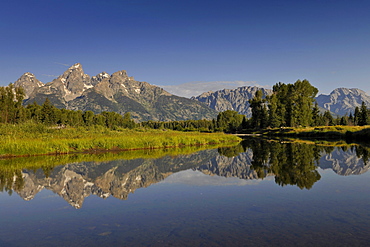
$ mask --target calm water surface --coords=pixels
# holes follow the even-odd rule
[[[2,165],[0,178],[2,191],[0,195],[0,246],[368,246],[370,239],[370,178],[368,149],[360,146],[329,147],[325,146],[248,140],[239,146],[200,151],[189,155],[166,156],[156,159],[138,159],[97,162],[73,162],[50,169],[25,169]]]

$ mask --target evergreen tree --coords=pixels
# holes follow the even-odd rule
[[[266,105],[264,104],[262,108],[262,110],[260,118],[260,128],[266,128],[268,125],[268,118],[269,120],[268,111]]]
[[[70,126],[76,127],[79,126],[83,126],[84,124],[83,118],[82,115],[83,115],[82,111],[78,110],[80,111],[68,111],[67,114],[67,124]]]
[[[135,122],[131,119],[131,114],[128,112],[126,112],[123,117],[122,126],[122,127],[126,128],[130,128],[131,129],[135,127],[136,126]],[[162,125],[163,127],[163,124]]]
[[[315,102],[315,104],[312,110],[312,122],[311,126],[317,126],[321,125],[320,120],[320,114],[319,107],[317,102]]]
[[[262,98],[263,94],[262,90],[258,90],[252,100],[249,100],[250,105],[252,113],[251,124],[253,129],[254,128],[262,128],[261,121],[266,121],[267,118],[266,117],[265,111],[263,107],[263,103],[266,101]]]
[[[23,113],[25,113],[22,106],[22,102],[24,97],[24,93],[22,89],[20,88],[14,88],[13,84],[11,83],[6,87],[0,87],[0,122],[3,123],[16,123],[20,121],[22,121],[22,118],[26,115]]]
[[[277,100],[276,105],[276,112],[275,116],[277,120],[275,120],[279,123],[278,127],[283,126],[288,126],[288,120],[287,120],[290,114],[291,109],[289,97],[289,86],[283,83],[279,82],[273,86],[273,91],[276,96]]]
[[[340,125],[341,125],[345,126],[348,125],[348,117],[346,116],[342,116],[340,120]]]
[[[47,125],[49,125],[56,124],[57,116],[56,117],[55,107],[53,106],[48,98],[47,97],[41,108],[41,114],[40,118],[41,122]]]
[[[98,115],[94,115],[93,120],[94,125],[106,126],[105,125],[105,117],[103,115],[99,114]]]
[[[351,112],[348,118],[348,125],[353,126],[354,124],[354,119],[352,113],[353,112]]]
[[[94,118],[94,113],[91,111],[86,111],[84,112],[82,117],[83,117],[84,124],[87,126],[89,126],[93,125],[94,121],[93,122]]]
[[[298,80],[293,84],[286,84],[279,82],[273,86],[273,95],[268,98],[269,106],[270,107],[269,112],[269,125],[274,127],[278,125],[283,126],[287,126],[291,127],[298,126],[306,126],[313,125],[314,119],[315,117],[317,121],[317,117],[318,111],[314,112],[313,107],[314,99],[318,91],[318,89],[311,85],[307,79],[302,81]],[[253,107],[252,112],[253,114]]]
[[[312,124],[312,114],[313,102],[315,101],[315,97],[318,92],[318,89],[311,85],[308,80],[302,80],[304,81],[297,80],[294,84],[292,88],[293,90],[291,98],[293,99],[292,101],[293,113],[292,117],[293,121],[291,126],[308,126]]]
[[[359,125],[360,115],[360,110],[358,106],[356,106],[354,113],[354,125]]]
[[[219,130],[229,132],[234,132],[237,130],[241,129],[242,124],[244,117],[244,115],[238,114],[238,112],[230,110],[225,110],[227,111],[221,112],[219,113],[217,117],[217,125]]]
[[[359,114],[358,121],[358,125],[363,126],[368,124],[368,112],[366,106],[364,102],[362,102],[361,108]]]
[[[331,111],[325,111],[325,113],[323,115],[323,122],[325,126],[333,126],[334,124],[334,119],[330,112]]]
[[[31,119],[36,122],[39,123],[41,122],[41,106],[39,105],[35,102],[34,102],[31,104],[27,105],[26,110],[26,117],[27,119]]]
[[[277,112],[278,103],[276,93],[274,93],[269,97],[267,99],[269,103],[268,118],[269,116],[268,122],[268,126],[270,126],[272,128],[279,127],[281,124],[281,118],[278,117]]]

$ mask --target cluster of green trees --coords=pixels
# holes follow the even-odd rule
[[[31,119],[38,123],[42,123],[48,125],[71,126],[75,127],[80,126],[90,126],[97,125],[104,126],[110,128],[120,127],[127,128],[135,128],[136,126],[135,122],[131,118],[130,113],[126,113],[122,116],[121,114],[114,112],[103,112],[99,114],[95,114],[91,111],[87,111],[83,112],[79,110],[78,111],[63,109],[59,109],[53,106],[47,98],[41,106],[36,103],[31,104],[25,107],[26,115],[26,119]]]
[[[330,153],[335,149],[332,147],[327,147],[312,145],[293,143],[268,142],[264,140],[252,139],[243,143],[245,147],[252,149],[253,155],[252,167],[257,173],[260,178],[264,178],[267,174],[272,173],[275,175],[275,182],[281,186],[290,185],[295,185],[302,189],[308,189],[312,188],[313,184],[322,178],[317,170],[316,162],[317,163],[323,153]]]
[[[231,147],[222,147],[218,149],[220,154],[229,157],[235,157],[240,153],[244,153],[249,148],[253,153],[253,159],[251,162],[251,167],[256,173],[259,178],[263,179],[269,174],[274,174],[276,183],[282,186],[289,185],[295,185],[302,189],[310,189],[321,177],[317,170],[319,161],[323,155],[332,153],[336,148],[340,148],[345,152],[349,150],[356,153],[356,156],[364,161],[365,165],[368,164],[370,157],[370,149],[367,147],[359,145],[350,145],[338,147],[332,146],[310,145],[302,143],[283,143],[276,141],[269,141],[258,138],[249,138],[244,140],[238,145]]]
[[[229,111],[221,112],[216,119],[210,120],[204,120],[168,121],[169,122],[153,121],[148,121],[137,124],[131,118],[130,113],[126,113],[122,116],[121,114],[114,112],[103,112],[99,114],[95,114],[91,111],[87,111],[83,112],[79,110],[77,111],[57,108],[51,104],[50,100],[47,98],[43,104],[39,105],[35,102],[24,107],[22,104],[25,96],[24,92],[22,88],[15,88],[12,83],[5,87],[0,87],[0,123],[8,123],[15,124],[30,120],[50,126],[54,125],[63,126],[73,126],[71,127],[99,125],[111,128],[119,127],[128,128],[145,127],[155,129],[168,129],[182,131],[216,132],[220,131],[228,132],[240,130],[242,122],[246,122],[245,116],[233,111]]]
[[[249,101],[252,111],[252,117],[246,124],[246,128],[256,128],[261,129],[269,127],[273,128],[277,127],[320,126],[349,125],[359,125],[361,126],[370,124],[370,113],[363,101],[361,107],[356,107],[354,114],[350,113],[350,115],[334,118],[330,112],[331,111],[320,112],[318,105],[315,101],[315,97],[319,90],[313,86],[306,80],[302,81],[298,80],[293,84],[286,84],[279,82],[273,86],[273,94],[264,98],[261,90],[256,92],[254,98]]]
[[[25,107],[21,105],[25,96],[22,88],[16,88],[11,84],[6,87],[0,87],[0,123],[9,123],[16,124],[30,119],[38,123],[42,123],[48,125],[71,126],[84,126],[99,125],[111,128],[119,127],[128,128],[144,127],[156,129],[168,129],[182,131],[221,132],[235,132],[247,129],[259,129],[281,127],[314,126],[353,125],[365,125],[370,124],[370,113],[365,104],[363,102],[361,107],[356,107],[354,114],[352,115],[334,118],[331,113],[327,111],[321,114],[315,99],[318,89],[313,86],[306,80],[301,81],[299,80],[292,84],[277,83],[273,87],[273,94],[264,98],[261,90],[256,92],[254,98],[249,101],[253,116],[249,119],[235,111],[228,110],[218,114],[217,119],[209,120],[193,120],[160,122],[162,121],[148,121],[137,124],[131,118],[130,113],[121,114],[113,112],[103,112],[99,114],[94,114],[91,110],[86,112],[63,109],[59,109],[53,106],[48,99],[41,106],[35,103],[29,105]]]
[[[256,173],[259,178],[264,179],[266,176],[274,174],[275,178],[275,182],[281,186],[290,185],[295,185],[302,189],[308,189],[312,188],[313,184],[318,181],[321,177],[317,170],[316,164],[320,158],[325,153],[331,153],[334,148],[313,145],[290,143],[271,142],[257,138],[252,138],[242,141],[238,146],[230,147],[219,148],[219,153],[229,157],[238,155],[239,153],[246,152],[247,149],[251,149],[253,153],[253,159],[251,162],[251,167]]]
[[[292,84],[286,84],[279,82],[273,86],[273,95],[263,98],[262,91],[258,91],[255,96],[250,102],[250,104],[252,111],[252,116],[249,127],[254,128],[263,128],[270,127],[272,128],[284,126],[291,127],[316,125],[315,121],[317,121],[319,112],[317,105],[314,108],[315,97],[319,90],[313,86],[306,80],[301,81],[299,80]]]
[[[8,123],[15,124],[30,120],[50,126],[54,125],[59,126],[73,126],[71,127],[99,125],[111,128],[119,127],[128,128],[145,127],[155,129],[168,129],[182,131],[197,131],[206,132],[229,131],[234,131],[240,129],[241,123],[246,121],[244,115],[241,115],[234,111],[229,111],[221,112],[216,119],[210,120],[197,120],[175,121],[164,122],[158,121],[148,121],[137,124],[131,118],[130,113],[126,113],[122,116],[121,114],[114,112],[103,112],[99,114],[95,114],[91,111],[87,111],[83,112],[79,110],[77,111],[57,108],[51,104],[50,100],[47,98],[43,104],[39,105],[35,102],[24,107],[22,103],[25,96],[22,88],[16,88],[11,84],[6,87],[0,87],[0,123]]]
[[[0,87],[0,123],[18,123],[22,121],[23,121],[26,116],[26,113],[24,108],[22,104],[24,97],[24,92],[22,88],[15,88],[12,83],[9,86],[5,87]]]
[[[47,125],[71,126],[75,127],[80,126],[87,126],[98,125],[105,126],[109,128],[119,127],[130,128],[135,128],[136,126],[135,122],[131,119],[130,112],[123,115],[113,112],[103,112],[99,114],[95,114],[91,111],[86,111],[84,112],[57,108],[51,104],[48,97],[42,105],[39,105],[35,102],[25,107],[22,104],[24,97],[24,92],[22,88],[14,88],[13,83],[8,86],[6,87],[0,87],[0,123],[6,123],[17,124],[28,120],[32,120],[37,123],[41,123]]]
[[[210,132],[214,132],[217,128],[217,124],[215,120],[208,120],[202,119],[204,120],[193,120],[173,121],[169,121],[165,122],[159,121],[153,121],[153,120],[142,122],[139,125],[143,127],[154,129],[168,129],[180,131],[193,131]]]
[[[168,129],[182,131],[190,131],[213,132],[234,132],[240,130],[244,127],[246,127],[246,123],[247,121],[244,115],[238,113],[238,112],[230,110],[218,113],[217,119],[209,120],[201,119],[203,120],[195,120],[173,121],[164,122],[158,121],[151,121],[141,122],[140,126],[149,128],[158,129]]]

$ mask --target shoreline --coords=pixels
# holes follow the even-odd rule
[[[221,144],[230,142],[240,142],[242,138],[235,136],[222,133],[211,133],[189,132],[155,130],[151,129],[126,129],[112,130],[104,128],[79,128],[57,129],[44,128],[43,126],[30,124],[22,126],[0,125],[0,158],[21,157],[26,157],[38,155],[61,155],[77,153],[100,153],[108,151],[117,152],[136,150],[143,150],[173,148],[189,146],[197,146],[215,144]]]
[[[311,138],[325,140],[337,140],[358,141],[368,143],[370,142],[370,125],[362,126],[342,126],[339,125],[335,126],[327,126],[305,127],[295,127],[297,128],[290,127],[269,129],[257,130],[251,130],[250,133],[241,133],[236,135],[241,137],[246,136],[276,137],[281,137],[304,138]]]
[[[117,153],[135,151],[142,151],[149,150],[147,151],[169,149],[175,149],[180,148],[178,149],[189,147],[215,146],[217,145],[238,143],[241,141],[239,140],[229,140],[231,141],[216,142],[212,143],[198,144],[190,144],[186,145],[168,146],[154,147],[138,148],[126,148],[120,149],[122,148],[102,149],[90,149],[78,151],[62,152],[41,153],[37,154],[30,154],[16,155],[8,154],[4,155],[0,154],[0,160],[4,160],[14,158],[19,158],[23,157],[25,158],[29,157],[50,156],[74,155],[77,154],[89,154],[93,155],[94,154]]]

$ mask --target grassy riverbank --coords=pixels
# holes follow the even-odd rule
[[[255,134],[260,134],[266,136],[281,136],[286,137],[307,138],[330,139],[346,139],[364,141],[370,141],[370,126],[343,126],[337,125],[339,126],[324,126],[310,127],[288,128],[281,128],[267,129],[255,132]]]
[[[0,157],[11,156],[23,156],[47,154],[64,154],[74,152],[96,151],[103,150],[123,150],[150,149],[196,145],[217,144],[241,140],[237,137],[220,133],[180,132],[176,131],[145,129],[139,129],[131,130],[118,128],[114,131],[100,126],[58,129],[35,123],[28,122],[16,125],[4,124],[0,125]]]

